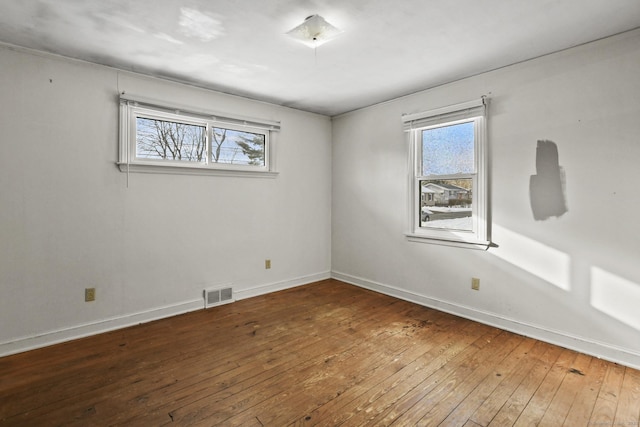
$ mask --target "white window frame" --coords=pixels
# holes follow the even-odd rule
[[[150,173],[173,174],[208,175],[251,177],[276,177],[278,173],[275,168],[275,155],[276,135],[280,129],[280,122],[217,114],[213,112],[201,111],[174,105],[167,106],[157,102],[138,97],[122,96],[120,100],[120,135],[118,168],[124,173]],[[137,118],[144,118],[202,126],[206,127],[206,156],[203,162],[141,158],[136,157]],[[264,135],[265,145],[265,165],[246,165],[211,162],[212,136],[213,128],[222,128]]]
[[[404,129],[407,136],[409,151],[408,215],[407,214],[408,231],[405,233],[409,241],[478,249],[486,249],[491,246],[488,183],[488,146],[486,126],[488,98],[484,97],[478,100],[418,113],[403,115]],[[422,131],[467,122],[474,122],[474,170],[472,174],[427,176],[422,175]],[[421,181],[433,179],[458,179],[461,178],[472,178],[472,230],[460,230],[443,228],[425,227],[421,225]]]

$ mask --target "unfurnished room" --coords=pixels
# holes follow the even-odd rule
[[[640,426],[640,0],[337,1],[333,0],[2,0],[0,8],[0,426]]]

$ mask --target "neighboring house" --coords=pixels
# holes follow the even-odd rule
[[[449,205],[451,200],[459,200],[467,203],[471,196],[470,191],[461,187],[449,184],[430,182],[422,185],[421,200],[423,206]]]

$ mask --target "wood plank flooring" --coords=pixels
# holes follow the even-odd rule
[[[564,426],[640,426],[640,372],[578,353],[336,281],[325,281],[11,356],[0,358],[0,425],[15,426],[201,426],[359,426]]]

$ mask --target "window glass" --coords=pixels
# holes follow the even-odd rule
[[[424,176],[435,175],[447,175],[474,172],[474,122],[466,122],[457,124],[422,130],[422,163]]]
[[[420,221],[421,227],[448,229],[463,230],[471,231],[473,228],[472,215],[473,211],[472,200],[473,180],[468,178],[462,179],[428,180],[420,180]]]
[[[211,161],[215,163],[233,164],[240,165],[265,166],[265,135],[232,129],[213,127],[213,133],[211,155]]]
[[[136,158],[159,160],[177,160],[195,162],[203,162],[206,158],[206,127],[204,126],[140,117],[136,117]]]

